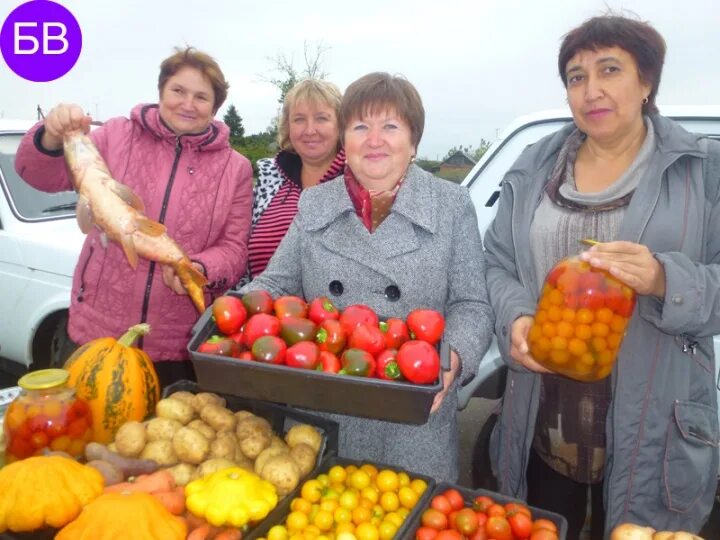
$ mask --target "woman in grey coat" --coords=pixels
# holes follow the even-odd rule
[[[458,383],[473,376],[490,342],[494,320],[486,294],[484,260],[475,210],[466,189],[432,176],[412,164],[424,128],[424,110],[418,93],[407,80],[377,72],[358,79],[347,88],[341,108],[341,131],[348,161],[342,177],[304,191],[299,202],[299,212],[265,271],[240,292],[263,288],[273,295],[297,295],[310,299],[327,295],[341,309],[353,304],[367,304],[382,318],[405,318],[414,308],[425,307],[444,313],[446,324],[444,338],[451,348],[451,369],[443,374],[443,388],[435,398],[429,420],[425,425],[407,425],[331,414],[340,424],[340,456],[386,463],[449,481],[457,478],[458,433],[456,416]]]
[[[493,468],[502,492],[565,515],[569,523],[569,538],[577,538],[585,520],[588,490],[592,498],[592,539],[604,538],[622,521],[669,530],[698,531],[710,513],[717,483],[719,441],[712,336],[720,332],[720,145],[684,131],[679,125],[659,115],[655,104],[665,51],[664,39],[646,23],[614,16],[592,18],[565,36],[557,63],[575,123],[527,148],[503,180],[497,216],[485,236],[489,294],[497,315],[496,330],[501,352],[510,369],[500,418],[491,438]],[[560,258],[580,252],[582,238],[594,238],[603,242],[581,255],[585,261],[608,272],[634,289],[639,297],[610,378],[594,383],[584,383],[554,375],[535,362],[528,352],[527,337],[545,274]]]

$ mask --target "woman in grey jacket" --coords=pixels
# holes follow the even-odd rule
[[[618,523],[631,522],[661,529],[698,531],[709,515],[715,492],[718,467],[718,428],[712,335],[720,333],[720,200],[720,148],[716,142],[704,140],[658,114],[655,104],[665,51],[663,38],[647,24],[621,17],[608,16],[592,18],[566,36],[557,61],[575,123],[529,147],[505,176],[497,216],[485,236],[489,295],[497,316],[496,333],[509,371],[501,415],[491,440],[493,466],[501,491],[565,515],[569,522],[569,538],[577,538],[585,518],[589,488],[592,496],[592,539],[605,538]],[[581,238],[594,238],[603,242],[582,255],[584,260],[609,272],[635,290],[639,299],[610,378],[594,383],[581,383],[544,370],[528,353],[527,337],[544,276],[559,258],[579,253]]]
[[[367,304],[383,318],[406,317],[413,308],[425,307],[442,312],[447,320],[444,338],[451,348],[451,369],[443,374],[444,389],[436,396],[428,423],[416,426],[336,415],[331,416],[340,422],[340,456],[391,464],[446,480],[457,479],[458,430],[456,418],[458,381],[471,377],[491,341],[493,317],[485,289],[484,260],[475,210],[466,189],[432,176],[411,163],[424,128],[424,110],[418,93],[407,80],[382,73],[370,73],[348,86],[341,106],[341,127],[348,162],[342,177],[302,191],[299,212],[264,273],[241,290],[265,289],[273,295],[298,295],[308,299],[328,295],[340,309],[353,304]]]

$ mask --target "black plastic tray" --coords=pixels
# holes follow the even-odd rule
[[[427,422],[434,397],[442,388],[441,377],[433,385],[422,385],[371,378],[344,376],[323,372],[235,359],[198,352],[199,345],[214,334],[219,333],[211,315],[212,309],[208,308],[193,328],[188,350],[200,386],[211,391],[227,394],[303,407],[310,409],[409,424],[423,424]],[[439,349],[442,369],[448,370],[450,363],[450,348],[442,342]]]
[[[420,517],[420,512],[428,506],[432,492],[434,491],[435,483],[434,479],[428,476],[403,469],[395,466],[367,461],[355,460],[333,456],[329,456],[323,460],[319,467],[309,474],[309,478],[315,478],[319,475],[327,472],[335,465],[347,466],[353,464],[359,466],[365,463],[372,463],[378,470],[389,469],[398,472],[404,471],[413,479],[417,478],[422,479],[427,483],[427,489],[419,498],[415,506],[410,512],[395,535],[394,540],[398,540],[407,537],[408,530]],[[289,512],[291,502],[299,493],[302,487],[302,481],[296,489],[283,499],[273,511],[259,524],[243,536],[243,540],[251,540],[261,537],[266,537],[267,533],[274,525],[283,524]]]
[[[412,521],[407,519],[408,527],[403,529],[403,536],[396,536],[394,540],[414,540],[416,531],[420,526],[421,514],[429,507],[429,503],[434,496],[441,494],[448,489],[455,488],[460,492],[467,503],[471,503],[474,498],[481,495],[488,496],[498,503],[503,505],[510,502],[516,502],[527,505],[526,502],[494,492],[482,489],[477,489],[473,490],[459,485],[445,482],[441,482],[435,486],[433,491],[416,514],[413,510]],[[559,540],[566,540],[568,525],[566,519],[559,514],[548,511],[532,506],[528,506],[532,513],[533,519],[538,519],[542,518],[551,520],[557,525]]]

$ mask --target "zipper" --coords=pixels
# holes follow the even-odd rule
[[[89,249],[89,253],[86,259],[81,272],[80,281],[80,285],[78,293],[76,299],[79,303],[83,301],[83,295],[85,288],[85,273],[89,264],[89,263],[94,251],[94,246],[91,245]]]
[[[182,150],[181,142],[180,140],[181,136],[176,136],[175,156],[166,188],[163,199],[158,222],[163,224],[167,210],[169,199],[176,174]],[[141,314],[141,323],[147,322],[147,316],[152,285],[156,265],[156,261],[151,261],[149,267],[144,296]],[[138,348],[142,349],[144,342],[144,336],[140,336],[138,343]]]

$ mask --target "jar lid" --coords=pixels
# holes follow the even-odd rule
[[[18,380],[18,385],[24,389],[31,390],[47,389],[57,387],[65,384],[69,377],[69,372],[63,369],[45,369],[28,373]]]

